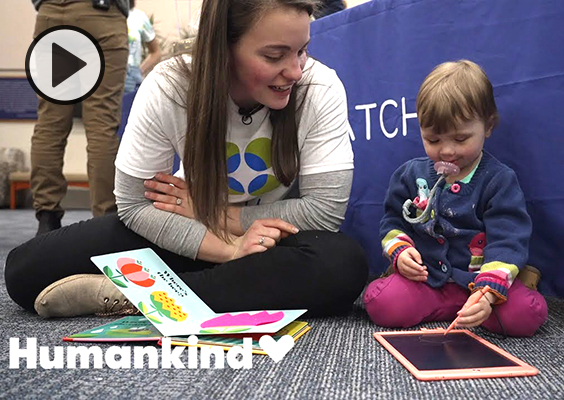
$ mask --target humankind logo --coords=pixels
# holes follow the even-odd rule
[[[191,335],[188,339],[189,347],[179,346],[171,348],[171,338],[163,338],[159,364],[159,353],[157,348],[152,346],[111,346],[103,350],[98,346],[56,346],[51,349],[47,346],[40,346],[38,351],[37,338],[27,338],[26,348],[21,348],[19,338],[10,338],[9,349],[9,369],[19,369],[23,363],[25,368],[34,369],[40,367],[44,369],[52,369],[75,368],[86,369],[93,368],[98,369],[103,368],[104,361],[110,369],[143,369],[147,359],[148,368],[154,369],[159,368],[167,369],[174,368],[182,369],[211,368],[211,357],[214,356],[214,369],[224,369],[226,360],[229,367],[233,369],[252,369],[252,338],[243,338],[243,346],[234,346],[226,352],[219,346],[202,347],[198,358],[197,336]],[[277,364],[295,344],[290,335],[283,336],[276,342],[272,337],[264,335],[259,342],[263,349]]]

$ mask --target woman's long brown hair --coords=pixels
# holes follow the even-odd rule
[[[281,7],[292,7],[312,15],[318,0],[203,0],[201,16],[197,37],[194,44],[191,66],[185,71],[189,80],[187,99],[187,129],[183,163],[188,190],[193,202],[195,217],[213,233],[228,241],[227,233],[220,228],[227,225],[228,187],[226,156],[227,108],[229,92],[230,62],[230,49],[252,26],[267,11]],[[297,112],[296,86],[295,84],[290,95],[289,103],[283,110],[270,110],[270,117],[273,128],[272,139],[272,158],[274,174],[281,183],[288,186],[298,174],[299,168]]]

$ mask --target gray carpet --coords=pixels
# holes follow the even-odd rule
[[[184,398],[239,399],[243,398],[272,399],[300,398],[309,399],[437,399],[441,398],[496,399],[564,399],[564,385],[562,379],[564,372],[564,299],[549,298],[549,320],[532,339],[500,339],[488,337],[491,342],[538,368],[541,374],[533,377],[422,382],[415,379],[371,337],[372,332],[381,329],[370,322],[358,302],[347,316],[330,318],[308,319],[313,329],[303,337],[283,360],[276,365],[268,356],[254,355],[252,368],[247,370],[216,369],[140,369],[112,370],[105,365],[100,369],[27,370],[22,362],[20,369],[8,369],[9,337],[19,337],[23,349],[26,337],[37,337],[38,346],[70,346],[60,340],[63,336],[108,322],[108,319],[94,317],[56,320],[43,320],[37,316],[23,311],[11,301],[7,294],[2,272],[0,292],[0,335],[0,398],[14,399],[75,398]],[[0,266],[4,266],[6,256],[12,247],[32,237],[35,233],[36,223],[30,210],[0,210]],[[67,224],[90,217],[87,211],[70,211],[62,223]],[[448,323],[424,324],[428,328],[440,326],[446,327]],[[482,336],[488,334],[478,328],[475,332]]]

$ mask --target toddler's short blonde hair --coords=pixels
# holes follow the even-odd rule
[[[494,128],[499,118],[493,92],[492,85],[483,69],[473,62],[466,60],[460,60],[453,62],[446,62],[436,66],[423,82],[417,95],[416,106],[420,127],[425,128],[432,128],[438,135],[451,129],[455,129],[459,123],[479,118],[486,124],[486,128]]]

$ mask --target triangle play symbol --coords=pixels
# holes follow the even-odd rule
[[[54,88],[79,71],[85,67],[88,64],[59,45],[53,42],[52,45],[52,87]]]

